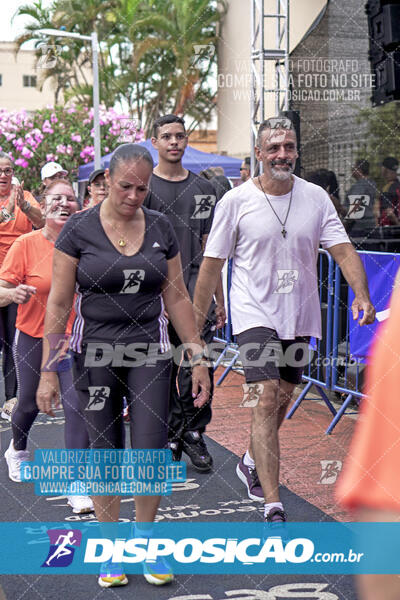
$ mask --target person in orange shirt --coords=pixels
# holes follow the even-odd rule
[[[40,369],[42,354],[42,341],[47,300],[51,284],[54,243],[70,215],[76,212],[78,205],[71,184],[64,179],[49,183],[44,200],[46,219],[44,228],[21,236],[14,243],[7,255],[0,270],[0,307],[14,303],[18,305],[14,346],[14,353],[18,383],[18,401],[11,415],[12,439],[5,455],[10,479],[16,482],[21,482],[21,462],[29,460],[29,454],[26,449],[29,431],[39,411],[36,404],[35,398],[40,376]],[[65,444],[67,448],[88,448],[89,441],[83,416],[79,407],[79,401],[73,383],[70,357],[62,355],[66,337],[61,335],[58,355],[59,361],[57,367],[65,415]],[[89,512],[94,509],[92,502],[88,497],[70,495],[67,500],[75,513]],[[66,329],[66,335],[70,334],[75,314],[72,310]]]
[[[18,237],[31,231],[33,226],[39,228],[43,226],[43,215],[39,204],[28,191],[24,191],[22,185],[14,185],[12,181],[14,170],[12,160],[6,153],[0,151],[0,267],[9,249]],[[15,323],[17,308],[15,302],[0,308],[0,323],[2,347],[2,365],[5,389],[5,402],[2,409],[1,416],[10,421],[12,410],[16,401],[16,390],[17,384],[14,363],[12,353],[12,345],[15,333]]]
[[[398,274],[396,280],[395,290],[390,303],[390,316],[377,333],[372,353],[370,357],[365,391],[366,395],[361,406],[361,412],[342,475],[339,479],[336,494],[338,502],[353,513],[355,520],[363,522],[400,522],[400,478],[397,474],[400,461],[400,407],[399,400],[400,344],[400,291]],[[357,576],[361,600],[398,600],[400,596],[400,577],[396,574],[391,575],[366,574]]]

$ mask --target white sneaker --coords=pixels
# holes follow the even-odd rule
[[[76,514],[82,514],[89,513],[94,511],[94,506],[92,501],[90,497],[86,496],[78,495],[67,496],[67,501],[68,505],[72,507],[72,512]]]
[[[18,398],[14,397],[4,403],[2,408],[1,417],[6,420],[11,421],[11,416],[14,408],[17,403],[17,399]]]
[[[10,479],[15,482],[21,482],[21,463],[29,460],[29,452],[25,450],[18,451],[14,449],[13,440],[11,438],[10,444],[4,455],[8,466],[8,474]]]

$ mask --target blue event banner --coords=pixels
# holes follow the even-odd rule
[[[0,528],[2,553],[0,567],[0,574],[98,574],[102,563],[108,561],[122,563],[126,573],[142,573],[143,562],[154,563],[160,557],[167,561],[175,573],[179,574],[309,574],[400,573],[400,523],[338,523],[334,522],[288,523],[277,526],[260,522],[164,523],[149,524],[88,522],[68,526],[64,523],[44,523],[2,522]]]
[[[358,325],[358,321],[353,320],[351,309],[351,305],[354,299],[354,292],[349,287],[348,304],[348,315],[350,326],[349,336],[350,342],[350,352],[352,357],[364,359],[369,356],[371,344],[380,326],[387,318],[389,313],[388,308],[393,288],[395,277],[397,272],[400,267],[400,257],[398,254],[386,253],[364,253],[360,252],[359,255],[363,263],[367,276],[371,299],[376,309],[377,317],[373,324],[361,327]]]

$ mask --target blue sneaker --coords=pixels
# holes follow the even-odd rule
[[[121,564],[112,562],[110,560],[102,563],[98,580],[99,585],[104,588],[124,586],[128,583],[128,579],[123,571],[123,568]]]
[[[143,573],[145,578],[147,582],[153,585],[164,585],[168,584],[174,580],[174,576],[172,572],[171,568],[167,562],[163,557],[158,557],[156,561],[152,562],[146,561],[143,564]]]

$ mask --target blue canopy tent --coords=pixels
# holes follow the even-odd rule
[[[243,160],[222,155],[202,152],[188,145],[184,154],[182,163],[184,167],[195,173],[198,173],[203,170],[210,167],[219,166],[224,167],[225,177],[240,178],[240,166]],[[78,176],[78,181],[85,181],[89,179],[90,174],[94,169],[94,163],[92,162],[79,167]],[[158,162],[158,153],[153,147],[149,139],[139,143],[148,149],[152,156],[156,165]],[[111,153],[102,157],[102,167],[108,167],[111,157]]]

